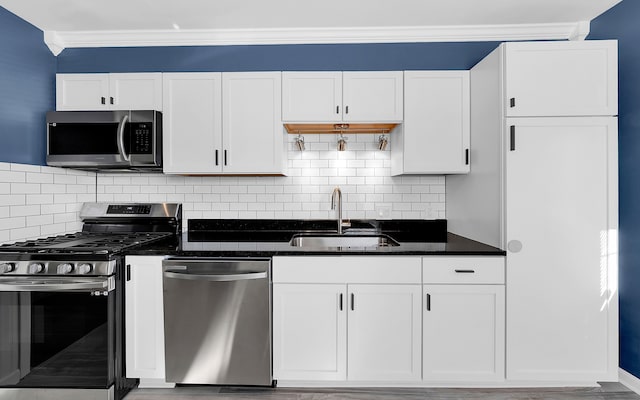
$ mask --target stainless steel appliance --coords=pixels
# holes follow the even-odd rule
[[[225,259],[169,258],[163,262],[166,380],[170,382],[192,384],[248,385],[272,386],[270,259]]]
[[[47,128],[47,164],[52,166],[99,170],[105,169],[114,170],[158,171],[162,169],[162,114],[157,111],[59,111],[57,112],[48,112],[46,116]]]
[[[137,381],[125,378],[124,351],[124,282],[126,275],[123,254],[129,249],[155,242],[176,240],[181,224],[181,206],[177,204],[116,204],[86,203],[80,213],[84,223],[82,232],[0,245],[0,399],[121,399]]]

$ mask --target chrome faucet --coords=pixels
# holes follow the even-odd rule
[[[342,229],[342,194],[340,188],[336,187],[333,191],[331,197],[331,209],[334,210],[336,209],[336,202],[337,204],[337,230],[339,235],[343,234]]]

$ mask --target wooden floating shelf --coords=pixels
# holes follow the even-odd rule
[[[378,133],[387,134],[391,132],[399,123],[325,123],[323,124],[283,124],[289,134],[370,134],[374,134]]]

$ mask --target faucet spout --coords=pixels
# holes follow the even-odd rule
[[[331,210],[335,210],[337,205],[337,212],[336,216],[337,222],[337,231],[340,236],[343,232],[342,231],[342,194],[340,188],[336,187],[333,191],[331,197]]]

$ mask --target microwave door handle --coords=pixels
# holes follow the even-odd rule
[[[124,131],[126,123],[128,119],[128,114],[127,114],[122,117],[122,119],[119,124],[118,131],[118,149],[121,155],[125,161],[129,162],[130,160],[130,156],[129,156],[125,153],[124,142]]]

